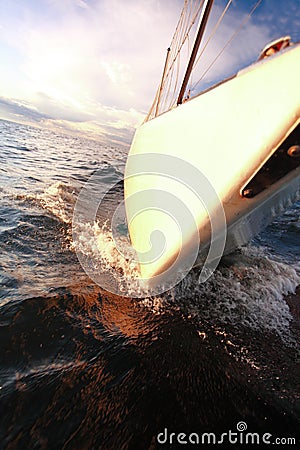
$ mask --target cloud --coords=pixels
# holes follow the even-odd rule
[[[174,1],[164,0],[163,7],[160,2],[152,0],[135,0],[128,2],[120,0],[107,0],[91,2],[86,9],[74,7],[79,2],[48,0],[51,10],[52,20],[48,20],[45,8],[45,16],[37,20],[37,12],[21,7],[25,21],[19,20],[13,29],[19,29],[16,34],[10,29],[10,40],[23,56],[22,71],[27,81],[28,97],[36,90],[43,92],[50,97],[71,104],[75,99],[80,109],[84,107],[87,100],[95,100],[105,105],[123,108],[135,107],[142,110],[147,110],[157,85],[161,69],[163,55],[177,18],[174,13]],[[172,26],[166,26],[166,17],[173,17]],[[172,14],[165,14],[167,8]]]
[[[63,111],[59,114],[56,109],[55,105],[53,105],[53,114],[48,114],[41,112],[33,106],[17,100],[11,100],[0,96],[0,115],[5,119],[41,127],[45,127],[62,132],[69,132],[72,134],[83,135],[100,141],[104,143],[109,142],[112,144],[129,145],[132,139],[135,129],[136,123],[141,121],[143,116],[139,112],[132,108],[128,110],[115,109],[111,107],[106,107],[102,105],[95,105],[95,116],[87,116],[83,114],[77,113],[72,110],[68,111]],[[44,97],[44,93],[39,95]]]
[[[159,79],[162,62],[160,56],[162,48],[167,47],[169,38],[178,17],[174,12],[174,1],[136,0],[129,2],[118,0],[89,1],[49,0],[41,2],[44,6],[37,9],[34,2],[22,2],[18,0],[15,4],[1,38],[17,55],[16,61],[7,61],[7,67],[14,64],[14,85],[10,85],[10,73],[4,79],[4,73],[0,75],[2,89],[1,94],[7,97],[19,98],[21,102],[30,103],[44,115],[53,119],[80,122],[99,121],[103,127],[115,126],[117,130],[128,128],[128,136],[132,136],[132,128],[138,126],[149,107]],[[168,7],[171,18],[171,25],[166,25],[164,12]]]
[[[32,106],[23,104],[17,101],[12,101],[14,100],[7,99],[0,97],[0,112],[2,111],[7,118],[11,118],[12,120],[16,120],[21,118],[26,119],[35,123],[39,123],[45,119],[51,118],[46,114],[40,112]]]
[[[123,141],[129,142],[135,127],[141,123],[152,102],[162,71],[166,49],[169,45],[182,7],[182,0],[42,0],[38,3],[34,0],[15,0],[11,2],[0,2],[0,14],[2,21],[0,32],[0,50],[2,61],[2,69],[0,73],[0,95],[10,101],[0,103],[11,117],[27,117],[35,123],[60,127],[93,133],[103,139],[107,132],[107,139],[114,139],[118,136]],[[260,50],[281,25],[274,11],[270,17],[264,9],[262,15],[269,20],[251,20],[232,45],[228,46],[210,73],[203,80],[204,86],[231,73],[242,65],[254,60]],[[239,25],[245,12],[238,10],[239,2],[233,2],[231,13],[224,22],[216,39],[212,40],[199,66],[199,73],[195,72],[193,78],[194,83],[221,48],[225,41]],[[272,4],[281,2],[266,0],[273,12]],[[285,12],[280,18],[292,20]],[[292,5],[295,0],[286,0]]]
[[[88,9],[88,4],[83,0],[77,0],[76,3],[79,7],[84,9]]]
[[[251,9],[251,1],[247,7],[246,11],[233,7],[228,11],[231,13],[226,15],[217,30],[213,35],[202,56],[194,70],[192,85],[196,86],[198,91],[218,82],[227,77],[235,73],[242,68],[256,61],[261,50],[264,46],[271,38],[271,32],[269,27],[263,22],[258,24],[253,16],[248,16]],[[204,42],[209,39],[219,18],[222,14],[223,8],[217,5],[204,37]],[[252,7],[255,3],[254,1]]]

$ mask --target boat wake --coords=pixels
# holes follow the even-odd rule
[[[292,317],[284,296],[290,293],[294,293],[300,282],[300,267],[272,259],[265,248],[249,245],[224,258],[211,277],[204,283],[199,282],[200,269],[192,269],[186,277],[176,286],[164,294],[156,296],[147,295],[147,287],[139,285],[139,275],[137,262],[125,258],[117,249],[112,232],[104,226],[95,223],[94,227],[83,226],[81,230],[80,248],[76,249],[94,259],[94,267],[110,275],[106,277],[107,290],[119,289],[120,294],[136,296],[136,292],[145,297],[139,300],[140,304],[153,310],[153,312],[160,313],[166,308],[179,308],[186,316],[202,321],[206,321],[219,326],[230,325],[257,330],[274,332],[284,339],[293,340],[289,330]],[[130,252],[130,243],[124,236],[124,243]]]
[[[290,333],[291,313],[285,299],[286,294],[294,293],[300,282],[300,266],[287,262],[277,261],[261,243],[257,246],[249,245],[222,259],[221,263],[212,276],[204,283],[199,282],[200,269],[194,269],[176,286],[164,294],[153,296],[147,291],[147,287],[140,283],[138,265],[134,257],[128,236],[125,229],[118,234],[118,241],[116,246],[116,237],[111,229],[111,223],[105,209],[105,214],[100,211],[94,223],[81,222],[77,224],[76,233],[78,237],[74,242],[70,229],[67,235],[69,249],[82,255],[88,275],[97,283],[97,277],[101,276],[101,287],[110,292],[135,298],[139,297],[139,304],[150,309],[156,313],[161,313],[167,308],[179,308],[185,316],[200,321],[205,321],[221,327],[229,325],[263,331],[274,332],[285,339],[292,341]],[[78,192],[76,188],[70,185],[59,182],[52,185],[41,194],[34,196],[37,204],[55,216],[66,225],[71,225]],[[121,246],[124,252],[118,251]]]
[[[294,266],[273,260],[268,256],[264,247],[256,247],[249,245],[224,258],[212,277],[205,283],[198,283],[198,271],[194,270],[176,287],[173,301],[181,305],[188,315],[222,326],[229,324],[249,328],[253,330],[261,330],[274,332],[283,337],[289,335],[289,327],[292,317],[288,306],[285,300],[285,296],[290,293],[294,293],[300,282],[300,267]]]
[[[54,216],[61,221],[66,224],[71,224],[72,220],[73,212],[79,190],[79,189],[69,184],[64,183],[59,181],[52,184],[49,187],[45,188],[43,192],[39,193],[23,195],[18,195],[17,198],[21,200],[28,200],[33,202]]]

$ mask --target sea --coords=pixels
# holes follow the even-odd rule
[[[122,182],[128,149],[114,144],[105,145],[94,140],[7,121],[0,120],[0,449],[106,449],[209,448],[215,445],[225,448],[247,448],[274,444],[300,448],[299,422],[300,276],[300,202],[294,204],[249,244],[223,258],[212,276],[204,283],[199,282],[199,269],[192,269],[178,285],[159,295],[144,297],[117,292],[108,286],[124,282],[124,269],[115,250],[109,219],[123,196]],[[83,246],[75,246],[73,216],[80,192],[96,172],[98,185],[111,194],[99,208],[93,229],[77,222],[77,236]],[[88,275],[78,255],[88,249],[105,281],[102,285]]]

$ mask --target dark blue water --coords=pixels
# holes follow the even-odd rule
[[[80,189],[97,168],[102,189],[114,182],[116,187],[112,198],[122,197],[122,177],[127,151],[82,138],[73,137],[0,120],[0,309],[0,448],[17,449],[141,449],[171,446],[169,436],[164,445],[156,441],[160,432],[175,433],[173,448],[182,447],[175,439],[178,433],[220,433],[237,430],[237,422],[245,422],[248,432],[270,433],[272,442],[277,438],[299,438],[299,351],[300,317],[299,294],[295,293],[300,279],[299,203],[293,206],[250,244],[224,259],[216,272],[205,284],[199,284],[197,271],[193,270],[181,283],[170,291],[154,298],[138,299],[110,294],[95,284],[85,273],[78,261],[72,238],[72,214]],[[113,249],[110,230],[99,226],[97,237],[107,272],[110,264],[122,274],[124,269]],[[99,216],[104,222],[114,208],[113,200],[102,205]],[[86,246],[90,241],[89,230],[82,227],[82,241]],[[234,448],[244,448],[241,435]],[[231,448],[228,442],[220,446]]]

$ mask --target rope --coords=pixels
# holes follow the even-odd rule
[[[190,34],[204,4],[204,0],[185,0],[183,8],[171,42],[169,60],[168,66],[165,71],[165,75],[160,84],[153,103],[146,119],[146,121],[154,117],[164,111],[171,109],[176,103],[179,77],[180,75],[180,62],[183,48],[187,40],[188,51],[190,47]],[[193,85],[192,76],[189,83],[189,90],[191,91],[195,89],[218,59],[244,26],[263,0],[258,0],[248,14],[242,21],[240,25],[234,32],[229,39],[204,72],[199,80]],[[233,0],[228,0],[224,9],[200,53],[197,57],[192,74],[193,76],[194,70],[206,49],[209,43],[214,36],[219,27]],[[159,95],[160,87],[162,90]]]
[[[195,23],[205,0],[198,1],[192,0],[185,0],[184,6],[182,11],[171,42],[171,46],[170,61],[166,70],[164,80],[161,81],[161,85],[163,89],[163,95],[161,96],[159,108],[161,110],[170,109],[174,104],[176,100],[176,90],[178,86],[178,82],[180,73],[180,56],[183,47],[189,37],[190,32]],[[155,107],[158,100],[158,92],[157,92],[153,103],[146,119],[148,120],[155,115],[154,112],[159,109]],[[169,98],[169,104],[167,104]]]
[[[175,37],[178,42],[175,46],[173,44],[173,47],[175,47],[173,60],[171,61],[169,69],[166,73],[166,75],[165,79],[167,79],[169,76],[170,71],[172,70],[175,63],[179,57],[183,46],[184,45],[195,22],[199,14],[204,1],[202,0],[197,8],[191,21],[187,21],[187,23],[184,28],[183,26],[181,29],[183,38],[179,39],[179,35],[178,37],[174,35],[174,37],[172,41],[171,48]],[[189,16],[191,16],[191,12],[190,10]],[[190,24],[189,26],[187,25]],[[175,97],[175,92],[174,95]]]

